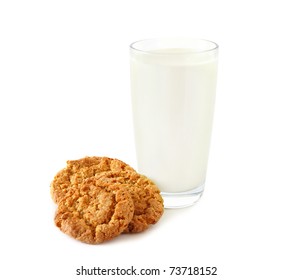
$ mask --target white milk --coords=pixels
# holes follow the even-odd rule
[[[163,192],[185,192],[204,185],[206,174],[212,124],[215,96],[217,69],[217,55],[213,53],[203,52],[196,54],[187,49],[177,49],[165,50],[162,49],[145,53],[131,50],[131,87],[138,170],[153,180]]]

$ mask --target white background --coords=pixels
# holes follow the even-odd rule
[[[275,279],[291,279],[292,247],[292,178],[291,174],[292,160],[292,89],[291,82],[292,66],[291,7],[288,1],[226,1],[150,0],[96,1],[4,1],[0,5],[0,102],[1,144],[0,148],[1,196],[0,250],[1,260],[0,279],[93,279],[99,276],[76,276],[76,269],[82,267],[127,268],[133,265],[137,268],[157,268],[168,271],[157,277],[101,277],[97,279]],[[110,242],[95,246],[83,244],[66,236],[55,227],[53,220],[55,206],[50,197],[49,185],[56,172],[64,167],[67,159],[75,159],[88,155],[117,157],[136,167],[132,129],[128,51],[129,44],[138,39],[174,36],[205,38],[217,42],[220,47],[216,111],[205,195],[198,204],[188,209],[167,211],[159,223],[144,233],[121,236]],[[169,266],[218,266],[218,277],[168,276]]]

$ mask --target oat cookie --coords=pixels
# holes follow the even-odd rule
[[[160,194],[158,187],[149,179],[145,176],[134,172],[125,171],[115,172],[110,171],[95,175],[101,183],[103,182],[109,185],[119,183],[124,185],[129,191],[132,197],[134,204],[134,215],[132,220],[129,224],[127,228],[124,232],[128,232],[137,233],[142,231],[148,228],[150,224],[155,224],[159,220],[162,215],[164,211],[163,200]]]
[[[60,228],[60,230],[76,239],[89,244],[97,244],[111,239],[117,236],[125,230],[132,219],[134,211],[134,207],[132,199],[127,187],[119,183],[114,183],[109,185],[93,177],[83,181],[78,189],[71,188],[63,198],[59,202],[55,217],[55,225]]]
[[[75,160],[71,160],[67,161],[67,166],[63,169],[57,173],[52,182],[50,188],[51,196],[55,203],[58,203],[66,194],[71,188],[75,188],[79,186],[84,180],[102,172],[109,171],[119,172],[128,170],[129,171],[135,171],[134,169],[125,163],[117,159],[110,158],[106,157],[86,157],[81,159]]]

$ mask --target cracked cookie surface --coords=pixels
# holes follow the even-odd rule
[[[109,171],[96,175],[99,181],[109,186],[113,184],[119,183],[125,186],[130,193],[134,204],[134,214],[133,218],[124,232],[128,232],[137,233],[143,231],[149,227],[149,225],[154,224],[159,220],[162,215],[164,211],[163,200],[160,194],[160,191],[156,185],[149,179],[147,177],[136,172],[123,171],[119,172],[113,172]]]
[[[127,186],[119,183],[111,183],[110,185],[95,177],[91,177],[83,181],[78,189],[70,188],[64,197],[59,200],[57,210],[55,216],[55,224],[62,231],[72,237],[83,242],[91,244],[97,244],[111,239],[117,236],[121,233],[126,230],[133,217],[134,211],[134,206],[132,198]]]
[[[66,167],[58,172],[54,178],[50,186],[51,197],[56,204],[65,196],[66,196],[67,192],[73,188],[79,187],[83,182],[86,179],[106,171],[120,172],[123,171],[136,171],[127,164],[117,159],[110,158],[106,157],[86,157],[76,160],[68,160]]]

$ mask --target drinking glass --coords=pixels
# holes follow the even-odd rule
[[[204,191],[212,126],[216,90],[218,45],[212,41],[188,38],[162,38],[137,41],[130,45],[131,91],[136,152],[138,171],[151,179],[160,188],[166,208],[178,208],[191,205],[199,200]]]

